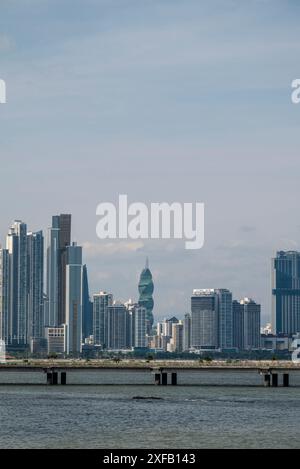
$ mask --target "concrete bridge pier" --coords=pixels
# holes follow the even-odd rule
[[[58,372],[54,371],[47,371],[47,384],[50,385],[57,385],[58,383]]]
[[[65,371],[60,372],[60,384],[59,382],[59,374],[57,371],[51,370],[47,370],[47,384],[50,385],[56,385],[61,384],[62,385],[66,385],[67,381],[66,380],[67,375]]]
[[[166,372],[160,371],[160,373],[155,373],[155,385],[167,385],[169,384],[168,373]],[[171,375],[171,385],[177,385],[177,374],[176,372],[172,372]]]
[[[283,376],[283,387],[289,387],[289,375],[288,373],[284,373]]]
[[[278,374],[276,373],[272,373],[272,387],[278,387]]]
[[[270,387],[271,381],[271,375],[269,373],[265,373],[264,375],[263,373],[264,382],[264,386],[266,387]]]

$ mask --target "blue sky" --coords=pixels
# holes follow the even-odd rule
[[[7,82],[7,104],[0,107],[1,208],[0,231],[2,243],[12,219],[19,218],[27,222],[31,229],[47,228],[53,213],[68,212],[73,214],[74,238],[84,244],[92,292],[104,289],[111,291],[121,300],[137,296],[137,277],[148,254],[156,286],[156,314],[161,316],[188,311],[190,294],[193,288],[226,287],[232,289],[235,297],[250,296],[262,303],[264,319],[268,319],[270,308],[270,258],[277,249],[300,249],[300,224],[298,220],[299,180],[299,142],[300,106],[291,104],[291,81],[300,77],[299,55],[300,51],[299,30],[300,6],[298,1],[260,0],[247,1],[227,0],[204,1],[148,0],[0,0],[0,77]],[[100,201],[116,201],[119,193],[127,193],[130,201],[153,202],[204,202],[206,206],[206,240],[204,248],[196,252],[184,250],[183,243],[163,241],[106,243],[95,238],[96,206]]]

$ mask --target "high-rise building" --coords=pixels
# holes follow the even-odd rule
[[[192,314],[188,313],[186,314],[185,314],[183,322],[183,351],[187,351],[190,349],[191,345],[191,315]]]
[[[146,319],[147,313],[146,309],[142,306],[136,305],[132,310],[132,336],[131,343],[132,347],[137,348],[147,348],[147,323]]]
[[[43,301],[44,257],[44,240],[42,231],[34,233],[28,233],[27,239],[28,261],[28,328],[29,340],[42,339],[44,336],[44,306]]]
[[[248,298],[244,298],[241,303],[244,307],[244,348],[247,350],[256,349],[260,348],[260,338],[261,316],[261,306],[253,301],[253,300]]]
[[[233,346],[233,323],[232,300],[232,293],[227,289],[215,289],[217,303],[218,317],[218,335],[219,339],[218,344],[219,348],[224,349],[231,349]]]
[[[90,300],[89,289],[88,278],[87,267],[85,264],[83,267],[83,309],[82,313],[83,327],[83,340],[90,337],[93,333],[93,304]]]
[[[59,216],[52,216],[52,227],[48,229],[47,250],[47,263],[46,286],[47,298],[45,306],[45,318],[44,320],[45,326],[53,327],[58,326],[58,300],[59,278],[59,235],[60,231],[59,222]]]
[[[233,347],[233,326],[232,303],[232,293],[226,289],[195,289],[191,301],[191,348],[202,349],[229,349]]]
[[[67,254],[67,247],[71,245],[71,214],[60,214],[52,217],[52,225],[48,232],[47,259],[47,303],[45,323],[46,326],[57,326],[65,323],[66,313],[65,309],[66,303],[66,276]]]
[[[153,314],[154,303],[153,298],[154,286],[151,272],[149,268],[149,263],[147,258],[145,267],[141,273],[138,287],[140,296],[139,301],[140,306],[145,307],[147,312],[147,332],[150,336],[154,321]]]
[[[175,352],[179,353],[183,351],[184,333],[184,329],[182,320],[177,323],[173,323],[172,326],[172,338],[170,342],[170,346],[169,349],[171,352]]]
[[[239,302],[235,300],[233,302],[233,347],[237,348],[239,350],[243,350],[244,348],[244,305]]]
[[[10,306],[9,287],[9,277],[10,279],[9,270],[9,253],[7,249],[0,248],[0,340],[1,340],[8,344],[8,340],[10,336],[10,311],[9,304]]]
[[[292,251],[279,251],[274,259],[272,259],[272,329],[275,334],[287,334],[292,335],[300,332],[300,252]]]
[[[12,348],[23,349],[27,347],[28,343],[28,299],[27,295],[28,291],[28,262],[27,239],[27,225],[18,220],[13,223],[7,237],[7,248],[9,255],[9,315],[8,322],[9,326],[7,346]]]
[[[191,298],[191,348],[200,349],[217,349],[219,344],[218,337],[218,319],[217,300],[215,290],[211,289],[198,289],[193,291],[193,294]]]
[[[82,253],[82,248],[73,242],[72,246],[68,246],[66,252],[67,256],[66,261],[66,304],[65,308],[66,314],[66,318],[65,322],[66,326],[65,353],[76,355],[82,352],[82,296],[83,276]]]
[[[233,301],[233,346],[240,350],[251,350],[260,348],[260,328],[261,306],[249,298],[245,298],[239,301]]]
[[[109,293],[103,292],[98,293],[100,294],[93,294],[93,326],[94,344],[100,346],[104,349],[108,347],[108,307],[113,305],[113,295]]]
[[[68,258],[68,248],[71,244],[71,214],[60,214],[59,217],[59,229],[60,227],[59,236],[59,272],[58,279],[59,277],[58,300],[58,324],[60,325],[66,322],[66,273]]]
[[[130,327],[131,323],[129,314],[128,310],[124,304],[119,303],[115,302],[113,305],[108,307],[108,348],[112,350],[122,350],[130,348]]]

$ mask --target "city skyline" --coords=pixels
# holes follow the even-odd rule
[[[227,287],[238,297],[255,296],[261,305],[265,321],[271,311],[270,279],[270,258],[279,250],[300,249],[300,228],[294,216],[298,209],[299,187],[297,179],[300,170],[298,152],[299,107],[291,102],[291,82],[300,75],[297,58],[299,54],[298,28],[299,6],[297,2],[272,1],[272,18],[268,1],[243,2],[218,0],[212,4],[194,0],[141,2],[134,0],[114,2],[87,0],[82,8],[79,1],[29,0],[24,4],[4,1],[1,7],[0,28],[1,77],[7,84],[7,103],[0,108],[1,157],[3,162],[1,192],[3,202],[9,193],[9,202],[1,205],[0,236],[3,240],[12,215],[29,222],[33,231],[48,226],[50,216],[58,211],[74,214],[74,237],[84,248],[93,292],[101,283],[106,290],[111,284],[120,285],[118,296],[136,295],[136,279],[147,255],[151,258],[158,285],[155,294],[157,308],[168,314],[186,311],[190,285]],[[149,203],[159,200],[202,201],[206,204],[205,245],[199,252],[186,252],[180,243],[163,241],[100,243],[95,234],[97,204],[104,200],[116,201],[119,193],[128,194],[129,199]],[[128,267],[134,275],[127,278]],[[70,22],[69,11],[75,12]]]
[[[91,288],[92,283],[89,275],[87,279],[88,264],[85,262],[84,253],[84,247],[71,236],[71,214],[61,214],[57,216],[51,216],[52,220],[52,227],[51,225],[45,229],[41,229],[36,232],[29,229],[30,225],[20,220],[14,220],[8,233],[6,244],[0,242],[0,246],[3,250],[7,249],[6,245],[10,237],[10,231],[13,230],[15,225],[23,225],[30,244],[30,239],[40,237],[42,246],[40,249],[43,253],[42,259],[43,279],[44,291],[39,294],[48,292],[48,296],[45,308],[45,318],[48,317],[47,326],[54,327],[64,323],[63,314],[58,311],[65,308],[60,306],[61,301],[60,298],[65,296],[65,280],[58,281],[64,276],[56,272],[61,267],[61,260],[59,252],[64,248],[67,253],[67,248],[73,245],[79,245],[82,251],[82,266],[85,270],[87,286],[90,293],[90,298],[97,296],[97,292],[112,291],[115,298],[115,301],[125,303],[129,300],[136,300],[147,306],[150,316],[152,315],[151,325],[158,320],[164,319],[171,314],[175,314],[182,318],[190,309],[189,304],[185,311],[161,312],[156,310],[154,304],[152,297],[155,293],[153,288],[152,275],[149,269],[149,256],[144,259],[144,267],[138,276],[137,282],[135,284],[136,291],[135,295],[121,297],[116,294],[116,285],[110,285],[106,288],[99,284],[96,289]],[[203,290],[212,288],[221,291],[227,291],[224,286],[221,288],[212,287],[206,288],[201,287]],[[191,285],[187,298],[187,303],[189,303],[189,297],[191,290],[195,289],[195,285]],[[53,305],[54,301],[52,295],[57,296],[57,306]],[[53,256],[58,266],[53,270]],[[266,323],[271,322],[272,316],[266,318]],[[59,228],[60,222],[59,220],[63,220],[62,225],[62,230]],[[58,247],[53,249],[53,244]],[[58,285],[53,287],[56,281]],[[233,298],[239,298],[235,294]],[[50,279],[53,275],[55,279]],[[154,320],[152,313],[153,308]],[[67,220],[65,225],[64,220]],[[55,278],[58,275],[57,281]]]
[[[53,243],[53,240],[57,242],[59,247],[58,253],[61,249],[63,253],[67,246],[71,246],[74,241],[70,241],[74,239],[71,235],[71,214],[62,214],[58,216],[51,215],[52,220],[52,224],[45,229],[40,229],[36,231],[31,230],[31,225],[16,219],[12,222],[10,230],[13,230],[15,225],[22,224],[26,227],[26,232],[28,236],[29,250],[30,246],[30,239],[41,238],[40,244],[43,246],[37,248],[43,252],[43,275],[44,293],[47,291],[51,292],[53,288],[48,277],[49,273],[48,269],[46,269],[46,264],[52,265],[50,261],[52,253],[49,258],[50,247]],[[76,241],[75,244],[79,244],[82,249],[82,264],[85,272],[88,290],[90,291],[90,299],[99,291],[113,291],[116,301],[120,301],[124,303],[131,299],[135,300],[141,299],[141,293],[139,289],[143,284],[145,280],[142,280],[146,274],[146,279],[149,265],[149,259],[148,254],[144,260],[144,264],[146,261],[146,267],[141,271],[137,277],[138,284],[134,283],[136,292],[132,295],[126,295],[122,297],[116,293],[116,288],[113,282],[105,286],[102,284],[93,289],[94,283],[89,274],[87,281],[87,271],[89,266],[84,255],[84,246]],[[274,272],[274,262],[279,255],[296,256],[297,260],[300,254],[296,251],[286,251],[278,250],[271,258],[272,263],[270,270],[270,284],[272,288],[270,291],[270,295],[273,299],[272,306],[270,312],[261,311],[262,325],[270,323],[273,325],[273,330],[276,330],[276,314],[274,308],[274,294],[273,285],[275,281]],[[163,312],[154,308],[154,321],[164,319],[173,314],[183,318],[186,313],[190,311],[189,304],[185,310],[177,311],[171,310]],[[48,323],[49,326],[54,326],[65,321],[61,319],[63,314],[58,311],[64,309],[60,305],[61,301],[61,297],[65,298],[65,293],[59,293],[60,289],[64,292],[65,288],[65,284],[61,284],[57,293],[58,297],[56,316],[57,320]],[[201,286],[196,288],[200,288],[209,290],[212,289],[219,290],[226,289],[227,285],[222,285],[222,287],[210,285]],[[232,294],[234,299],[251,297],[249,294],[243,296],[237,295],[234,291]],[[52,318],[54,313],[47,309],[45,314]],[[2,243],[0,239],[0,248],[6,249],[6,243]],[[46,308],[51,308],[51,294],[48,300],[48,304]],[[58,228],[60,223],[62,223],[62,236],[59,235],[60,229]],[[196,280],[193,285],[188,288],[195,290]],[[58,257],[59,268],[62,268],[60,257]],[[63,267],[64,271],[64,274],[60,274],[60,278],[64,277],[66,267]],[[11,237],[9,230],[7,237],[7,240]],[[255,291],[252,297],[257,298]],[[298,283],[298,279],[295,278],[294,282]],[[150,272],[150,284],[152,278]],[[152,287],[150,287],[150,298],[151,296],[151,291]],[[286,331],[282,330],[281,332],[288,332],[288,328]],[[148,279],[145,284],[145,288],[148,281]],[[187,298],[190,294],[189,290]],[[64,304],[65,300],[61,303]],[[60,317],[60,322],[58,319]]]

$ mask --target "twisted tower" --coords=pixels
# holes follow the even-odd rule
[[[145,267],[142,272],[140,276],[140,280],[138,285],[140,297],[139,298],[139,305],[146,308],[147,328],[147,333],[150,335],[154,320],[153,315],[153,309],[154,305],[153,296],[154,286],[151,272],[149,268],[149,262],[147,257]]]

